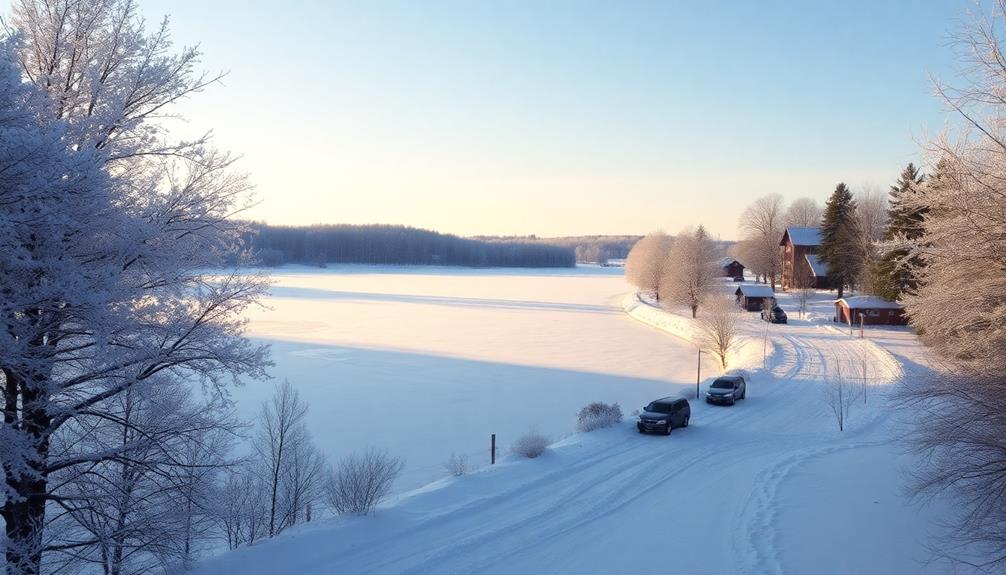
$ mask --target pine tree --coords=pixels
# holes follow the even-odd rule
[[[878,294],[892,300],[900,300],[903,295],[917,287],[916,274],[922,263],[917,257],[908,258],[908,248],[894,245],[918,239],[922,233],[922,225],[926,210],[913,205],[924,179],[923,173],[910,162],[903,171],[897,182],[890,188],[890,207],[888,211],[888,222],[883,239],[891,245],[877,266]],[[941,180],[939,164],[933,182],[937,183]]]
[[[821,245],[817,256],[828,265],[828,279],[838,291],[838,298],[843,297],[845,285],[850,284],[857,276],[858,259],[856,255],[854,230],[856,203],[849,188],[843,183],[839,183],[827,202],[822,222],[821,233]]]

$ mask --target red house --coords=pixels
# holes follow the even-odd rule
[[[877,296],[863,296],[848,297],[836,300],[836,313],[834,321],[849,324],[858,324],[861,320],[864,325],[907,325],[903,307],[899,304]]]
[[[782,289],[803,288],[827,289],[830,287],[827,275],[827,266],[818,260],[817,251],[821,243],[819,227],[791,227],[786,229],[781,240],[783,262]]]

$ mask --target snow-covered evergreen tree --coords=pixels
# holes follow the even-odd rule
[[[926,208],[914,208],[909,205],[917,202],[911,202],[912,196],[918,193],[918,187],[923,183],[924,175],[913,163],[909,163],[902,172],[896,183],[890,187],[889,197],[888,220],[883,239],[887,242],[901,243],[916,240],[922,234],[922,223]],[[904,293],[916,287],[913,270],[919,266],[919,258],[906,259],[908,252],[907,248],[888,247],[876,267],[877,293],[893,301],[900,300]]]
[[[818,255],[828,266],[828,277],[838,291],[839,299],[843,296],[845,286],[851,284],[856,278],[859,272],[858,245],[854,228],[856,203],[850,190],[844,183],[839,183],[826,204],[821,227],[821,244]]]

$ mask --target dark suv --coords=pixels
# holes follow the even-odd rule
[[[737,400],[744,399],[746,395],[746,383],[745,378],[741,375],[730,375],[717,378],[711,385],[707,391],[706,398],[707,403],[734,405]]]
[[[641,434],[650,431],[659,431],[668,436],[674,427],[688,427],[690,416],[690,405],[686,399],[680,398],[665,397],[654,401],[647,405],[640,414],[637,423],[637,428]]]
[[[779,323],[786,324],[788,323],[788,319],[787,315],[783,309],[777,305],[770,308],[767,307],[762,310],[761,315],[762,319],[771,323]]]

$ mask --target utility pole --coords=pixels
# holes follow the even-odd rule
[[[700,348],[698,351],[697,367],[696,388],[696,399],[698,400],[700,397],[700,390],[701,368],[701,355],[702,351]]]
[[[767,357],[767,341],[769,330],[769,323],[766,323],[764,335],[763,340],[763,370],[766,369]]]
[[[491,464],[494,465],[496,458],[496,435],[494,432],[491,436]]]

